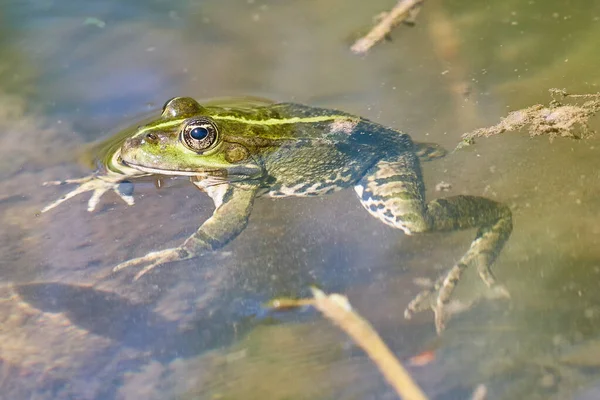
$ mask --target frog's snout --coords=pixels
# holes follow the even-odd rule
[[[134,137],[128,139],[122,144],[121,149],[121,157],[128,161],[132,161],[136,158],[137,150],[143,142],[144,138],[142,137]]]
[[[128,139],[122,144],[121,151],[124,152],[128,152],[132,150],[133,149],[139,148],[141,144],[143,144],[146,139],[145,137],[146,135],[141,136],[143,137],[133,137]]]

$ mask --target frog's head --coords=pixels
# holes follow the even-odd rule
[[[211,118],[213,110],[203,107],[192,98],[178,97],[167,101],[159,118],[137,128],[137,132],[124,142],[121,149],[121,158],[124,163],[141,171],[156,174],[220,178],[226,180],[236,180],[253,178],[262,175],[262,169],[253,156],[251,149],[236,141],[231,141],[228,122]]]

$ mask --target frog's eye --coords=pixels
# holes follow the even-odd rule
[[[196,118],[186,123],[181,132],[181,139],[184,145],[193,151],[198,152],[204,151],[212,147],[217,142],[218,130],[213,122],[206,118]]]
[[[184,116],[195,115],[199,114],[203,111],[203,107],[197,102],[193,99],[188,97],[174,97],[165,103],[162,109],[161,115],[166,118],[172,118]]]

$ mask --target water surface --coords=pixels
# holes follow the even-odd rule
[[[203,98],[252,95],[342,109],[409,132],[415,139],[454,147],[464,132],[495,123],[510,110],[549,101],[548,88],[559,87],[575,93],[597,93],[600,80],[597,38],[600,33],[600,5],[585,1],[503,2],[427,1],[414,28],[402,27],[363,58],[349,53],[351,40],[367,30],[374,16],[392,5],[387,1],[141,1],[3,1],[0,16],[0,229],[0,322],[0,385],[3,398],[77,399],[391,399],[395,396],[369,360],[347,337],[310,310],[268,315],[260,304],[276,296],[307,296],[309,284],[345,293],[403,361],[426,350],[435,350],[435,361],[410,371],[433,400],[467,399],[476,385],[486,384],[490,399],[591,399],[599,396],[600,257],[598,140],[529,139],[524,132],[479,141],[477,145],[423,166],[429,198],[460,194],[484,195],[512,206],[515,230],[493,269],[512,294],[511,301],[483,301],[451,320],[443,337],[436,337],[430,312],[405,321],[401,311],[419,289],[415,278],[435,278],[461,256],[474,236],[472,231],[408,237],[368,216],[350,190],[320,199],[257,200],[248,228],[223,250],[193,261],[164,266],[134,284],[129,273],[106,275],[112,266],[124,260],[181,243],[212,211],[211,202],[184,180],[160,190],[149,184],[136,186],[136,206],[128,207],[113,195],[106,195],[95,213],[86,212],[86,196],[78,197],[47,214],[37,216],[39,209],[66,191],[65,187],[41,187],[43,181],[84,176],[91,172],[75,156],[86,143],[105,138],[176,95]],[[480,298],[486,290],[474,273],[468,273],[457,294],[464,301]],[[450,192],[434,191],[440,181],[452,183]]]

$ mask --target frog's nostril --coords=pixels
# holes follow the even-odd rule
[[[145,135],[145,140],[151,143],[157,143],[159,139],[158,136],[159,135],[154,134],[156,133],[150,132]]]

